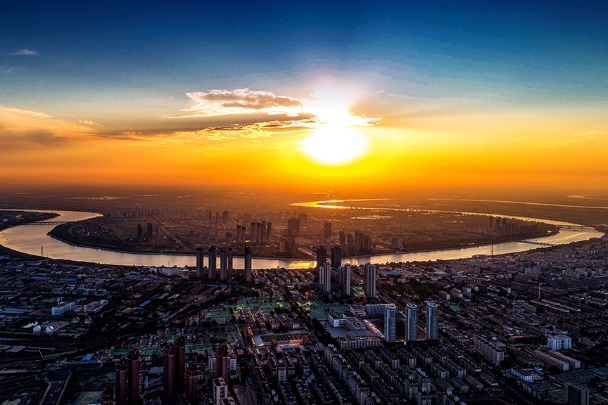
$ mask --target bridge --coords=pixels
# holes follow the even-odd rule
[[[68,221],[49,221],[45,222],[29,222],[31,223],[22,224],[22,226],[26,226],[43,225],[58,225],[68,223]]]
[[[586,230],[593,229],[592,227],[581,225],[559,225],[558,227],[561,229],[573,230],[582,231]]]
[[[525,243],[536,245],[551,247],[556,246],[555,244],[546,243],[535,241],[526,240],[522,240],[518,242]]]

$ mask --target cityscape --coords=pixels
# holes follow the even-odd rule
[[[511,404],[583,405],[608,404],[608,80],[608,5],[601,1],[480,3],[428,2],[178,2],[41,2],[4,4],[0,17],[0,405],[420,405]]]

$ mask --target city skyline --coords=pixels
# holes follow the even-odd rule
[[[277,191],[314,190],[357,191],[364,193],[417,191],[478,192],[512,191],[605,193],[606,168],[603,164],[608,120],[605,67],[608,7],[601,2],[546,4],[542,2],[510,3],[508,7],[440,2],[430,4],[400,3],[368,4],[359,2],[295,5],[278,3],[226,5],[185,3],[180,6],[103,4],[74,6],[68,3],[38,4],[29,9],[7,4],[0,18],[0,150],[0,180],[3,185],[136,186],[258,187]]]

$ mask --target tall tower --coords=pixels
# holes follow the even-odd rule
[[[327,259],[327,251],[325,246],[318,246],[316,249],[317,268],[318,267],[322,266],[326,263]]]
[[[217,267],[217,251],[215,246],[210,246],[209,249],[208,258],[209,272],[208,276],[210,280],[215,280],[217,275],[216,273]]]
[[[340,277],[342,285],[343,290],[343,294],[346,296],[350,296],[351,294],[351,266],[349,265],[345,265],[340,267],[341,277]]]
[[[163,388],[164,396],[167,401],[171,401],[175,400],[176,396],[175,377],[176,372],[175,351],[175,346],[172,344],[166,344],[163,349]]]
[[[252,254],[251,247],[247,246],[245,248],[244,264],[245,276],[245,280],[247,283],[251,283],[252,279]]]
[[[204,262],[204,255],[203,250],[201,247],[197,247],[196,250],[196,275],[198,279],[201,279],[203,274]]]
[[[333,245],[331,248],[331,267],[334,268],[338,269],[341,265],[342,253],[342,249],[340,245]]]
[[[427,340],[438,340],[438,304],[432,301],[428,301],[426,308],[426,336]]]
[[[175,375],[177,391],[182,392],[185,386],[185,366],[186,362],[185,355],[185,336],[178,336],[175,340],[175,355],[176,377]]]
[[[320,268],[322,273],[323,273],[323,281],[322,286],[323,292],[327,293],[331,293],[331,268],[330,264],[325,263],[327,264],[321,266]]]
[[[221,248],[220,251],[220,280],[225,281],[227,278],[227,252],[226,248]]]
[[[364,290],[367,297],[371,299],[376,297],[376,269],[375,265],[368,263],[364,267]]]
[[[128,368],[128,382],[129,402],[131,405],[135,405],[139,404],[139,400],[140,378],[139,380],[140,364],[139,351],[136,347],[129,352],[127,360]]]
[[[384,321],[384,329],[385,341],[391,343],[396,341],[396,328],[397,308],[395,304],[388,304],[385,306]]]
[[[115,370],[115,400],[117,405],[128,405],[128,365],[126,359],[122,358],[116,365]]]
[[[227,275],[230,279],[233,275],[234,270],[233,265],[233,257],[234,253],[232,248],[228,246],[227,251]]]
[[[417,341],[417,305],[409,303],[411,304],[407,304],[406,311],[407,320],[406,321],[406,341]]]

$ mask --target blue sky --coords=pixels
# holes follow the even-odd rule
[[[338,75],[345,74],[375,76],[374,85],[386,91],[409,82],[413,95],[429,90],[429,97],[454,96],[463,86],[475,89],[491,87],[497,92],[505,92],[507,102],[510,91],[523,92],[534,102],[536,97],[558,101],[564,98],[605,99],[608,80],[605,70],[608,60],[608,5],[604,2],[491,2],[482,6],[471,2],[427,2],[423,5],[409,2],[305,2],[302,6],[289,2],[200,2],[170,4],[93,2],[41,2],[4,4],[0,19],[0,84],[3,88],[0,103],[52,107],[51,97],[60,97],[67,103],[83,101],[83,93],[98,95],[99,101],[127,94],[178,97],[186,91],[233,87],[250,87],[273,80],[277,85],[316,74]],[[22,49],[35,51],[37,55],[12,55]],[[442,83],[443,92],[432,89],[434,82]]]

